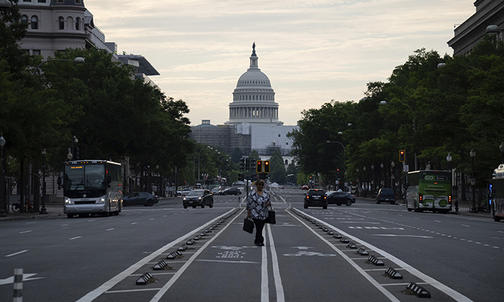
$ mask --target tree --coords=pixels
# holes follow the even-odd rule
[[[282,156],[279,150],[276,150],[272,155],[270,159],[270,179],[273,183],[274,182],[281,184],[284,184],[286,180],[286,172],[285,167]]]

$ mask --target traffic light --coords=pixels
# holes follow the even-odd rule
[[[261,160],[257,160],[256,168],[256,172],[258,173],[262,173],[262,162]]]
[[[399,162],[405,162],[405,157],[406,155],[405,150],[399,150]]]
[[[269,160],[265,160],[267,161],[264,161],[264,171],[265,173],[269,173],[270,171],[270,167]]]

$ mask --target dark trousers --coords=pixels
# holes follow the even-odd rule
[[[253,219],[255,226],[256,232],[255,243],[264,243],[264,239],[262,235],[262,231],[266,220],[254,219]]]

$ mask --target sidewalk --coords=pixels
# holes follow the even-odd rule
[[[469,216],[470,216],[493,219],[493,217],[491,213],[482,211],[474,212],[471,211],[472,206],[465,203],[461,204],[463,205],[459,205],[459,208],[458,215]],[[405,204],[404,200],[398,200],[397,202],[396,200],[396,205],[405,206]],[[364,197],[358,197],[359,199],[363,199],[374,202],[375,200],[374,198]],[[455,211],[455,206],[453,206],[452,211],[447,214],[457,214]]]
[[[63,211],[63,204],[47,204],[46,207],[47,214],[41,214],[37,212],[25,213],[9,213],[4,216],[0,216],[0,221],[14,220],[25,219],[51,219],[57,218],[66,217]],[[175,203],[182,199],[178,197],[169,197],[160,199],[158,205],[162,204]]]

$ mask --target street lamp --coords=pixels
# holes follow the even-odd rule
[[[40,214],[47,214],[47,211],[45,206],[46,196],[46,153],[46,149],[44,148],[41,153],[43,158],[41,159],[43,160],[42,165],[42,176],[43,180],[42,185],[42,206],[41,204]]]
[[[67,158],[70,162],[72,160],[73,156],[71,149],[72,148],[68,148]]]
[[[471,181],[472,191],[472,211],[475,212],[476,212],[475,192],[475,182],[474,164],[474,160],[476,156],[476,151],[473,149],[471,149],[469,153],[469,154],[471,158],[471,163],[472,171],[471,169],[472,175]]]
[[[75,136],[73,136],[74,152],[75,159],[78,160],[79,158],[79,150],[78,143],[79,141],[77,137]]]
[[[4,174],[5,170],[4,163],[4,158],[3,149],[6,143],[6,141],[2,134],[1,136],[0,134],[0,195],[2,202],[2,203],[0,207],[0,214],[3,214],[7,212],[6,208],[7,208],[7,202],[5,191],[6,193],[5,186],[5,179]]]
[[[455,212],[458,213],[458,198],[456,198],[457,188],[457,183],[456,178],[454,181],[454,169],[451,168],[451,163],[453,159],[450,152],[449,151],[446,157],[446,160],[448,164],[448,167],[451,173],[452,181],[451,180],[452,188],[452,199],[454,200],[455,206]]]
[[[502,156],[502,163],[504,163],[504,140],[499,146],[500,151]]]

